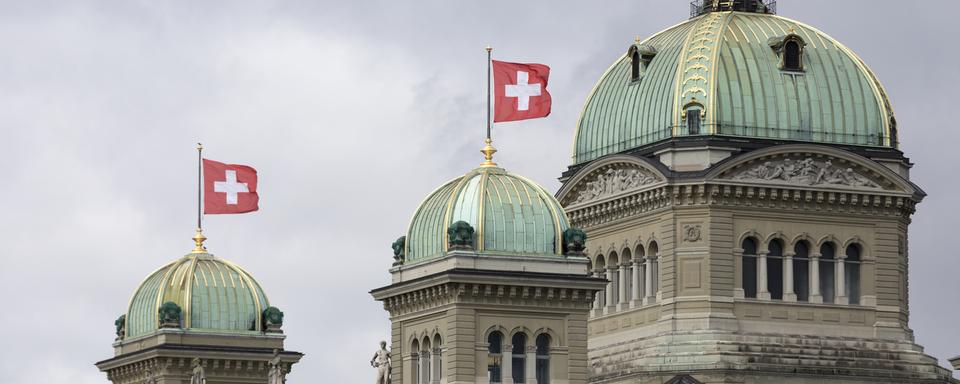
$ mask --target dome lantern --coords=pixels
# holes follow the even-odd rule
[[[695,17],[712,12],[720,12],[733,11],[772,14],[776,14],[776,0],[695,0],[691,2],[691,17]]]

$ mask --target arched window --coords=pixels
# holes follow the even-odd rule
[[[596,266],[595,273],[601,278],[606,278],[606,263],[605,259],[603,255],[598,255],[596,261]],[[598,292],[598,299],[596,302],[599,306],[594,309],[602,311],[607,304],[606,289]]]
[[[824,303],[834,303],[835,299],[835,261],[836,257],[834,244],[828,242],[822,245],[820,251],[821,255],[819,263],[820,288]]]
[[[545,333],[538,335],[536,342],[536,378],[538,384],[550,384],[550,336]]]
[[[621,275],[621,288],[623,295],[619,302],[624,304],[629,303],[631,299],[635,299],[632,297],[633,285],[633,274],[637,272],[633,268],[632,252],[628,249],[624,249],[621,254],[621,268],[623,272]]]
[[[767,288],[773,300],[783,300],[783,242],[779,239],[772,239],[768,245],[767,266],[767,270],[768,284]]]
[[[608,279],[610,280],[611,292],[607,305],[614,306],[620,302],[620,285],[623,282],[620,280],[619,267],[620,269],[619,258],[616,252],[612,252],[608,258]]]
[[[784,44],[783,53],[784,56],[783,61],[783,69],[789,71],[802,71],[802,46],[797,40],[791,39]]]
[[[693,135],[699,135],[701,132],[701,113],[702,109],[698,107],[688,107],[686,111],[686,120],[687,124],[688,134]]]
[[[428,337],[423,340],[421,346],[420,359],[421,363],[420,376],[421,379],[420,384],[431,384],[432,377],[431,364],[432,353],[431,352],[431,345],[430,338]]]
[[[503,334],[498,331],[495,331],[490,333],[487,340],[488,344],[488,376],[490,380],[490,383],[501,383],[502,379],[501,367],[502,365],[502,348]]]
[[[438,334],[434,336],[433,342],[432,359],[433,371],[431,372],[432,382],[434,384],[440,384],[443,371],[442,344],[442,337]]]
[[[419,341],[415,339],[412,343],[411,349],[411,378],[413,383],[418,384],[420,383],[420,356],[419,358],[420,345]]]
[[[526,354],[525,356],[527,338],[525,334],[521,332],[517,332],[512,339],[512,372],[513,382],[517,384],[522,384],[526,382]]]
[[[795,255],[793,259],[793,284],[794,292],[797,296],[797,301],[809,301],[809,277],[810,247],[806,241],[798,241],[794,247],[794,251]]]
[[[744,297],[749,298],[757,298],[757,240],[751,237],[742,240],[741,248],[743,249],[742,262],[742,285],[744,292]]]
[[[659,267],[658,250],[658,246],[656,242],[651,242],[648,248],[648,257],[652,259],[651,266],[651,284],[652,288],[649,294],[655,297],[660,291]]]
[[[846,250],[846,259],[844,260],[845,274],[845,292],[850,304],[860,304],[860,274],[861,250],[859,246],[855,244],[850,244]]]
[[[632,49],[631,60],[631,81],[637,81],[640,79],[641,65],[641,57],[639,51],[636,49]]]

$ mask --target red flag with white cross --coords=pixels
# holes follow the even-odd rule
[[[494,84],[494,122],[504,122],[545,117],[550,114],[552,101],[547,88],[550,68],[542,64],[528,64],[504,62],[493,60],[492,65]]]
[[[234,214],[258,211],[257,174],[255,169],[246,165],[227,164],[203,158],[204,194],[204,214]]]

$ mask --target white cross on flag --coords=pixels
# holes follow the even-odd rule
[[[495,92],[494,111],[494,122],[503,122],[545,117],[550,114],[552,101],[547,88],[550,68],[542,64],[528,64],[504,62],[493,60],[492,64]]]
[[[211,160],[203,159],[204,191],[204,214],[231,214],[258,211],[257,174],[255,169],[246,165],[226,164]]]

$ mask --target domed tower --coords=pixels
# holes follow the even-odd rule
[[[283,313],[271,305],[259,283],[251,275],[236,264],[208,253],[202,243],[205,238],[197,231],[195,251],[169,263],[147,276],[133,294],[126,311],[116,322],[117,337],[114,343],[115,357],[96,364],[113,383],[192,383],[191,378],[202,376],[208,382],[268,383],[269,375],[284,376],[303,355],[298,352],[284,350]]]
[[[629,46],[598,81],[581,112],[574,141],[573,163],[561,178],[563,186],[557,195],[572,223],[588,233],[587,251],[596,275],[610,280],[604,294],[598,296],[590,318],[589,355],[593,382],[801,383],[951,382],[949,371],[942,368],[916,344],[909,326],[907,229],[916,206],[926,194],[909,180],[910,161],[898,149],[898,125],[886,93],[873,72],[851,50],[814,27],[775,15],[775,2],[754,0],[693,2],[690,19]]]
[[[588,276],[589,262],[582,252],[585,238],[582,231],[569,227],[567,217],[556,199],[536,183],[499,167],[491,160],[493,149],[488,145],[486,162],[479,167],[444,184],[428,195],[416,210],[405,235],[393,244],[392,284],[371,292],[376,300],[382,301],[392,320],[392,382],[404,384],[435,383],[519,382],[532,383],[542,382],[587,383],[586,322],[593,298],[606,281]]]

